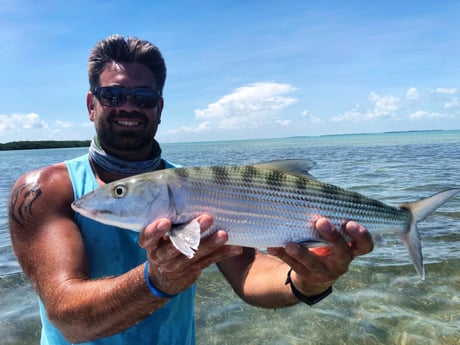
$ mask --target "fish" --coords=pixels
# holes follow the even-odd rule
[[[220,229],[226,230],[228,234],[227,244],[258,248],[281,247],[290,242],[299,243],[307,247],[329,246],[315,229],[314,223],[320,216],[328,218],[348,241],[352,239],[342,230],[343,223],[352,220],[366,227],[372,236],[388,232],[399,234],[420,277],[424,279],[425,275],[421,245],[417,224],[459,192],[460,187],[451,188],[414,202],[409,202],[395,207],[357,193],[316,179],[309,172],[315,165],[314,161],[307,159],[287,159],[248,165],[195,166],[166,169],[135,175],[106,184],[74,201],[71,206],[75,212],[102,223],[139,232],[155,219],[168,218],[174,225],[168,234],[174,246],[187,257],[193,258],[201,240]],[[199,224],[194,219],[205,212],[213,217],[213,226],[201,234]]]

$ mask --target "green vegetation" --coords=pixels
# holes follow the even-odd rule
[[[48,140],[44,141],[19,141],[11,142],[3,144],[0,144],[0,151],[9,150],[15,150],[38,149],[64,148],[83,147],[89,147],[91,141],[89,140],[79,141],[75,140],[65,141],[59,141]]]

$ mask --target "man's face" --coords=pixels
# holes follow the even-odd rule
[[[139,160],[146,159],[151,152],[152,144],[152,139],[156,133],[161,117],[163,105],[162,97],[154,108],[146,108],[140,107],[133,103],[129,97],[127,101],[117,106],[105,106],[90,92],[87,97],[87,103],[90,120],[94,122],[96,131],[103,149],[109,153],[125,159]],[[100,87],[121,87],[130,89],[137,88],[145,88],[157,90],[155,79],[151,70],[145,65],[138,63],[117,63],[113,62],[106,65],[100,76]]]

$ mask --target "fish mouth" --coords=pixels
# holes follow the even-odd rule
[[[109,210],[89,210],[78,205],[78,202],[74,202],[73,204],[72,202],[72,209],[76,212],[86,217],[97,220],[107,215],[111,215],[113,213]]]
[[[144,228],[146,224],[140,223],[131,222],[125,223],[111,217],[112,212],[108,210],[101,210],[93,211],[82,208],[78,205],[78,202],[75,202],[70,205],[74,211],[74,212],[78,213],[84,217],[88,218],[100,223],[120,228],[134,231],[139,232]]]
[[[72,209],[76,212],[86,217],[94,219],[95,217],[99,217],[97,216],[102,212],[97,211],[93,211],[85,209],[79,206],[79,203],[76,201],[71,204]]]

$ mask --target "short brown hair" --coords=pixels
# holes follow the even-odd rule
[[[166,68],[164,60],[161,53],[158,48],[150,42],[133,37],[124,37],[120,35],[112,35],[105,39],[98,42],[91,52],[88,62],[88,73],[90,88],[92,92],[99,84],[100,80],[100,76],[106,64],[112,62],[122,62],[133,63],[135,62],[143,64],[150,68],[155,78],[159,91],[163,90],[166,77]]]

